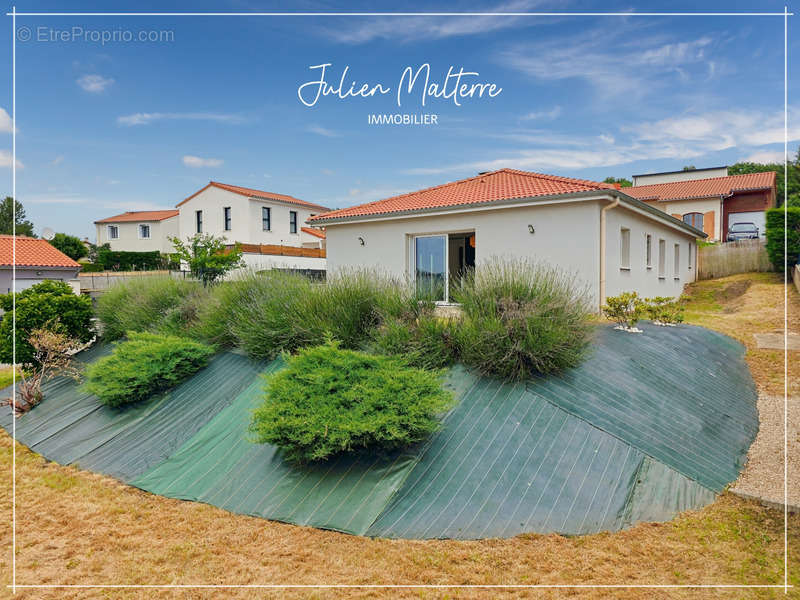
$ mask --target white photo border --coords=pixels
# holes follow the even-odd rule
[[[95,584],[16,584],[16,419],[12,421],[12,581],[8,586],[15,595],[18,589],[125,589],[129,588],[160,589],[168,588],[187,589],[366,589],[374,588],[393,589],[448,589],[453,588],[476,589],[525,589],[548,588],[571,589],[595,588],[618,589],[644,588],[651,589],[712,588],[783,588],[785,595],[794,586],[788,584],[788,287],[789,279],[786,248],[788,220],[784,210],[784,473],[784,583],[771,585],[725,584],[639,584],[547,584],[525,585],[520,584],[474,585],[442,584],[353,585],[345,584],[255,584],[251,585],[173,584],[113,585]],[[16,17],[274,17],[498,17],[601,17],[612,16],[635,17],[783,17],[784,31],[784,182],[788,175],[788,16],[795,16],[785,5],[783,12],[484,12],[18,12],[14,5],[6,15],[11,17],[12,34],[12,197],[16,199]],[[12,250],[12,327],[16,332],[16,222],[12,220],[13,237]],[[16,396],[16,336],[12,335],[12,385]],[[788,198],[787,188],[784,184],[784,207]]]

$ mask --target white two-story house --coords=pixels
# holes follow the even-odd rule
[[[173,251],[173,244],[169,241],[171,237],[179,236],[179,211],[175,209],[168,210],[144,211],[132,211],[95,221],[97,245],[109,244],[112,251],[133,251],[137,252],[158,251],[162,253],[168,253]]]
[[[317,247],[319,243],[319,236],[307,232],[306,221],[312,216],[330,210],[325,207],[304,201],[291,196],[216,182],[213,181],[178,204],[180,237],[184,239],[198,233],[206,233],[225,238],[231,243],[260,244],[301,247],[305,244]]]

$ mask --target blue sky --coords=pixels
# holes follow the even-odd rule
[[[482,170],[509,167],[590,179],[678,169],[687,164],[701,167],[780,158],[783,148],[783,19],[772,17],[573,17],[34,17],[18,18],[17,27],[28,27],[33,39],[17,42],[17,193],[38,231],[45,227],[95,239],[92,221],[128,210],[168,208],[212,180],[284,193],[327,206],[343,207],[470,176]],[[441,3],[442,11],[783,11],[784,2],[619,3],[512,1]],[[441,83],[450,67],[480,74],[462,82],[494,84],[503,91],[491,98],[429,98],[422,108],[418,86],[397,105],[396,95],[404,69],[430,63],[431,82]],[[242,12],[286,10],[286,4],[222,1],[184,3],[95,3],[17,2],[17,11],[199,11]],[[385,86],[391,93],[344,99],[328,95],[309,108],[299,101],[297,87],[320,76],[311,66],[329,63],[327,80],[336,86],[344,68],[349,67],[347,82]],[[5,195],[11,192],[11,85],[0,98],[0,169]],[[384,113],[436,114],[437,126],[368,125],[367,115]],[[292,11],[374,10],[374,3],[293,2]],[[790,82],[790,149],[795,152],[800,133],[796,71]],[[100,32],[154,32],[163,42],[97,41]],[[3,81],[10,82],[11,19],[1,31]],[[395,11],[433,11],[432,3],[393,3]],[[797,54],[796,27],[790,18],[790,67]],[[74,27],[83,28],[75,40],[51,41]]]

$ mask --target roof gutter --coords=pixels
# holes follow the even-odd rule
[[[606,221],[607,223],[606,213],[619,205],[620,201],[619,195],[612,202],[601,208],[600,215],[600,250],[599,254],[600,262],[599,285],[599,307],[602,309],[606,299],[606,268],[607,264],[606,255]]]

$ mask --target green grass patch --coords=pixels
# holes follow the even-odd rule
[[[340,348],[336,343],[330,342],[324,345],[303,349],[298,354],[287,359],[287,368],[267,377],[265,403],[255,410],[250,428],[256,442],[274,444],[284,449],[288,457],[299,462],[324,460],[343,453],[366,449],[388,451],[406,446],[422,439],[439,427],[438,416],[452,403],[452,394],[442,388],[442,373],[408,367],[401,358],[374,355]]]
[[[117,406],[146,399],[154,394],[171,388],[206,365],[214,352],[210,346],[181,337],[138,332],[130,332],[127,340],[117,343],[111,355],[102,358],[86,368],[86,389],[108,406]]]

